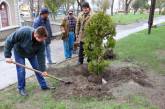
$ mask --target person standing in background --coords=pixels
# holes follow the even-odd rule
[[[90,6],[88,2],[84,2],[81,4],[82,10],[82,11],[79,15],[77,20],[76,29],[76,39],[78,40],[79,44],[79,55],[78,64],[83,64],[84,60],[84,46],[83,48],[84,42],[85,33],[85,29],[84,29],[86,24],[89,20],[91,16],[91,10]]]
[[[41,8],[40,13],[40,15],[35,19],[34,20],[33,25],[31,25],[35,28],[38,28],[39,26],[43,26],[47,29],[48,33],[48,37],[45,42],[45,55],[47,59],[47,63],[49,64],[53,64],[51,56],[51,50],[50,45],[51,43],[52,31],[50,23],[48,16],[49,14],[49,10],[48,9],[44,7],[45,8]]]
[[[76,22],[76,18],[73,14],[73,10],[69,9],[71,10],[68,10],[68,14],[63,20],[61,26],[61,30],[63,34],[61,35],[63,35],[62,38],[64,46],[64,53],[65,59],[67,59],[72,58],[73,50],[74,43],[75,39],[75,32]]]

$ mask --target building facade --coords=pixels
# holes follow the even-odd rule
[[[18,4],[17,0],[0,0],[0,29],[8,28],[16,26],[19,26],[20,25],[19,18],[20,20],[18,9]]]

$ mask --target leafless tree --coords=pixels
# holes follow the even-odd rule
[[[29,0],[30,10],[31,19],[33,19],[33,13],[34,5],[32,4],[34,4],[33,0]]]
[[[78,10],[81,9],[82,10],[81,6],[82,2],[86,1],[84,0],[77,0],[78,8],[77,9],[77,15],[79,11]]]
[[[129,8],[130,5],[133,0],[125,0],[125,13],[128,14]]]

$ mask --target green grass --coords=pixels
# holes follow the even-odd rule
[[[132,23],[141,21],[148,20],[149,14],[145,14],[147,13],[143,14],[137,13],[135,15],[132,13],[128,13],[130,14],[126,15],[123,13],[119,13],[113,16],[112,17],[112,18],[115,22],[117,24],[122,24],[123,25]],[[161,16],[157,14],[159,13],[155,13],[155,17],[159,16]]]
[[[119,57],[119,60],[125,60],[134,62],[138,64],[143,67],[145,67],[149,69],[151,69],[158,73],[162,73],[165,74],[165,36],[164,38],[165,31],[165,27],[161,26],[163,27],[155,28],[157,29],[152,29],[152,34],[150,35],[148,35],[146,30],[136,33],[130,35],[130,38],[129,36],[125,38],[118,41],[116,47],[115,46],[115,51]]]
[[[28,81],[27,84],[27,89],[29,93],[29,96],[27,97],[21,97],[17,92],[15,88],[15,86],[10,86],[12,87],[6,89],[2,91],[0,91],[0,109],[158,109],[149,103],[144,97],[140,96],[129,96],[124,102],[120,103],[121,102],[116,102],[115,99],[107,100],[97,100],[96,98],[92,98],[86,97],[88,98],[83,97],[81,98],[77,97],[73,97],[69,99],[65,100],[61,100],[55,99],[54,95],[54,91],[42,91],[38,89],[38,84],[35,82]]]

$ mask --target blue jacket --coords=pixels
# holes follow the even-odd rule
[[[32,26],[35,28],[40,27],[38,26],[43,26],[47,29],[48,33],[48,38],[46,40],[46,44],[50,44],[51,42],[52,32],[50,23],[49,19],[45,20],[42,19],[41,16],[37,16],[39,17],[35,18]]]
[[[39,69],[40,71],[44,71],[46,70],[45,61],[45,44],[44,42],[40,43],[34,40],[34,38],[32,36],[34,29],[30,27],[24,27],[20,28],[16,31],[7,37],[6,42],[5,40],[4,53],[5,58],[11,58],[11,51],[13,47],[15,51],[16,52],[21,56],[25,58],[31,58],[29,57],[37,56],[38,61],[39,65]]]

